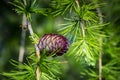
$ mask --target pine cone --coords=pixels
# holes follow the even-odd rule
[[[38,47],[40,51],[47,50],[45,51],[49,54],[48,55],[55,52],[55,55],[60,56],[67,52],[69,45],[68,38],[67,40],[64,36],[56,34],[46,34],[39,40]]]

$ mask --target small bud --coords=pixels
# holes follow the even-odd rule
[[[38,47],[40,51],[47,50],[45,51],[49,54],[48,55],[52,53],[53,52],[55,52],[55,56],[56,55],[60,56],[67,52],[69,45],[68,39],[61,35],[55,34],[46,34],[39,40]]]

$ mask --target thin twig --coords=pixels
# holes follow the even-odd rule
[[[101,35],[99,38],[99,44],[100,48],[99,55],[99,80],[102,80],[102,47],[103,39]],[[99,20],[99,24],[103,24],[102,12],[101,12],[100,8],[96,8],[98,14]],[[98,5],[96,1],[95,4],[96,7]]]
[[[31,23],[28,19],[28,29],[32,38],[34,39],[35,38],[34,35],[33,30],[31,24]],[[37,48],[37,44],[34,44],[36,51],[36,56],[39,62],[40,59],[40,52],[38,46]],[[36,74],[36,79],[39,80],[40,80],[40,69],[39,65],[37,65]]]
[[[82,19],[81,21],[81,25],[82,33],[83,39],[85,36],[85,23]]]
[[[84,20],[81,20],[80,25],[81,25],[82,33],[83,39],[85,36],[85,24]],[[79,10],[80,10],[80,6],[78,0],[75,0],[75,2]]]
[[[100,35],[99,42],[100,48],[101,48],[99,52],[99,80],[102,80],[102,49],[101,51],[102,47],[102,43],[103,41],[101,36]]]
[[[98,15],[99,19],[99,23],[102,24],[103,24],[103,20],[102,15],[100,8],[96,8]],[[97,2],[96,5],[97,7]]]
[[[75,0],[76,3],[78,7],[79,10],[80,8],[80,6],[78,0]]]
[[[21,64],[23,62],[25,49],[25,41],[26,33],[26,29],[27,25],[25,24],[27,24],[27,20],[25,15],[23,15],[22,26],[22,27],[21,40],[19,54],[18,60]]]

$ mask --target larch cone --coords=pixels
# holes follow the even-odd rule
[[[69,42],[67,38],[61,35],[57,34],[46,34],[39,40],[38,47],[40,51],[41,51],[45,50],[47,53],[47,55],[49,55],[53,53],[55,53],[55,55],[60,56],[67,52],[69,46]]]

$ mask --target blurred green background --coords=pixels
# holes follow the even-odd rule
[[[18,15],[13,9],[15,8],[7,2],[11,1],[13,0],[0,0],[0,73],[4,71],[10,71],[12,68],[13,67],[9,62],[10,59],[18,60],[19,49],[21,36],[21,27],[22,15]],[[107,54],[103,56],[104,62],[103,60],[103,64],[110,61],[111,58],[112,60],[112,54],[114,54],[118,55],[120,52],[120,0],[104,0],[104,2],[107,4],[102,7],[102,10],[105,22],[109,22],[110,24],[104,28],[105,33],[108,35],[109,35],[109,37],[106,41],[104,53],[106,53]],[[61,22],[59,19],[63,18],[63,15],[62,17],[60,16],[56,18],[54,18],[50,16],[38,15],[34,15],[32,18],[32,23],[34,32],[40,37],[44,34],[47,33],[56,33],[56,25],[60,24]],[[82,79],[79,73],[80,73],[80,68],[81,70],[79,63],[76,63],[72,62],[72,58],[68,59],[70,62],[68,65],[67,63],[63,70],[64,74],[65,74],[62,78],[61,80],[85,80],[83,79]],[[29,38],[29,32],[27,32],[27,34],[25,44],[26,44],[25,47],[26,49],[25,54],[29,53],[30,47],[34,45],[32,44]],[[41,0],[41,7],[49,7],[49,0]],[[0,80],[4,80],[4,76],[0,76]],[[63,59],[65,58],[60,58]],[[118,76],[120,75],[115,75]],[[102,0],[101,1],[103,2]]]

